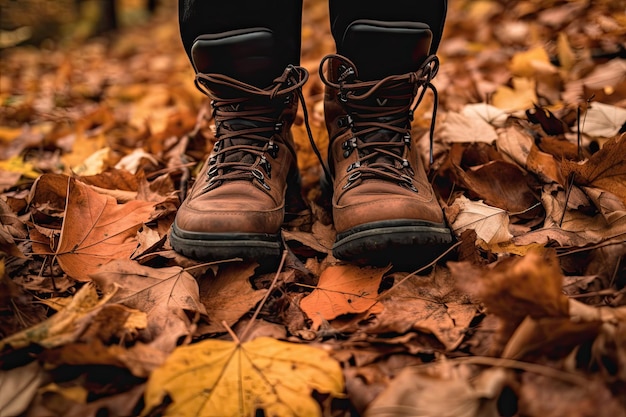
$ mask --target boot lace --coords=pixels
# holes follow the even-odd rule
[[[430,131],[430,162],[433,163],[433,146],[438,98],[438,93],[432,82],[438,71],[439,61],[435,55],[429,56],[417,71],[399,75],[392,75],[377,81],[355,81],[355,66],[348,58],[333,54],[325,57],[320,64],[319,76],[325,85],[338,91],[338,99],[347,115],[345,119],[339,119],[340,126],[349,127],[353,133],[351,137],[342,143],[343,156],[348,157],[353,151],[357,151],[358,159],[347,168],[351,173],[344,188],[349,188],[358,181],[369,178],[373,178],[396,182],[416,192],[418,191],[413,182],[414,173],[409,162],[404,157],[406,147],[411,148],[411,124],[415,110],[422,100],[427,90],[433,91],[434,101]],[[324,63],[331,59],[339,60],[339,75],[336,82],[328,80],[323,71]]]
[[[266,178],[272,178],[271,165],[268,158],[276,159],[280,150],[275,141],[282,141],[278,135],[286,126],[287,121],[280,119],[282,111],[290,105],[296,95],[304,108],[307,130],[312,142],[312,137],[302,91],[302,87],[308,79],[308,71],[302,67],[289,65],[280,77],[276,78],[270,87],[261,89],[221,74],[197,74],[195,81],[197,88],[212,99],[211,104],[216,127],[216,142],[211,156],[208,161],[210,167],[207,172],[207,185],[203,188],[205,192],[217,187],[227,181],[248,180],[257,182],[267,190],[272,188],[266,181]],[[226,90],[228,94],[214,94],[214,90],[221,91]]]

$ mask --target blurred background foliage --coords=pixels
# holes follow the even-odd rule
[[[0,0],[0,49],[26,44],[40,46],[42,42],[51,41],[67,43],[83,41],[88,38],[101,35],[123,27],[139,24],[149,20],[155,13],[171,12],[176,9],[177,0]]]

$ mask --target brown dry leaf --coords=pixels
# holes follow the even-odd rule
[[[548,417],[622,417],[626,416],[623,406],[611,392],[605,383],[596,377],[586,377],[586,383],[576,385],[538,374],[525,371],[522,376],[522,380],[518,394],[520,415]]]
[[[144,391],[144,384],[137,385],[118,394],[101,397],[92,401],[87,401],[89,393],[86,388],[79,385],[61,386],[53,383],[39,389],[39,395],[40,399],[26,417],[32,417],[46,415],[61,415],[65,417],[98,417],[103,415],[116,416],[133,416],[138,414],[138,404]]]
[[[174,348],[179,337],[189,334],[191,324],[184,311],[206,315],[206,310],[200,301],[198,285],[195,279],[181,267],[151,268],[129,260],[117,260],[103,266],[95,273],[90,276],[102,290],[108,292],[118,288],[111,301],[146,312],[148,316],[147,338],[152,341],[151,346],[167,352]]]
[[[555,255],[551,252],[544,254],[537,251],[530,251],[525,256],[505,258],[493,264],[487,269],[479,269],[465,263],[449,263],[450,270],[462,287],[483,302],[490,313],[509,320],[520,320],[528,315],[534,318],[547,317],[568,317],[568,299],[562,292],[563,279],[560,267]]]
[[[67,178],[67,201],[61,233],[59,239],[58,247],[54,248],[50,242],[51,247],[62,269],[71,277],[80,281],[90,281],[89,274],[95,272],[99,266],[116,259],[130,258],[138,245],[136,233],[149,218],[154,209],[154,203],[139,201],[133,201],[119,206],[114,198],[102,195],[94,191],[89,187],[72,178]],[[32,246],[36,253],[45,254],[51,254],[40,247]]]
[[[252,262],[229,265],[220,269],[214,278],[200,280],[200,299],[206,309],[209,321],[208,325],[202,327],[203,333],[225,332],[226,328],[222,325],[223,320],[230,328],[263,298],[267,289],[253,290],[250,279],[254,274],[254,270],[259,264]]]
[[[593,341],[598,334],[602,325],[601,321],[589,322],[580,322],[561,317],[544,317],[536,319],[527,316],[511,336],[500,357],[512,359],[521,360],[530,355],[547,355],[552,358],[563,357],[567,355],[576,347],[586,342]]]
[[[409,416],[450,417],[498,417],[498,399],[507,381],[506,371],[501,368],[488,369],[477,375],[469,377],[461,372],[447,371],[438,376],[433,370],[429,373],[418,368],[405,368],[367,408],[364,417],[387,417],[403,415]],[[445,363],[438,368],[453,366]]]
[[[88,283],[81,288],[71,299],[67,305],[54,315],[39,324],[0,340],[0,351],[9,346],[15,349],[22,348],[34,343],[47,348],[51,348],[75,341],[90,323],[93,317],[115,293],[111,293],[99,300],[94,285]]]
[[[477,311],[476,305],[472,304],[470,300],[466,294],[458,290],[455,278],[451,276],[446,269],[437,268],[427,277],[420,276],[410,278],[398,286],[381,295],[380,299],[383,309],[381,313],[373,313],[376,317],[369,319],[365,327],[368,333],[375,333],[382,334],[391,332],[403,334],[412,329],[432,334],[443,344],[448,351],[453,351],[461,342],[470,323]]]
[[[496,144],[498,151],[506,156],[522,167],[526,167],[527,159],[533,145],[533,138],[528,134],[524,132],[520,126],[512,125],[498,130],[498,139],[496,140]]]
[[[13,256],[22,258],[24,255],[18,247],[15,239],[24,239],[28,236],[25,224],[21,221],[4,200],[0,199],[0,254],[3,253]]]
[[[607,141],[603,147],[586,161],[582,163],[578,163],[571,161],[563,161],[562,165],[563,177],[567,179],[570,174],[575,174],[574,180],[575,184],[600,188],[610,192],[618,196],[626,205],[626,134],[622,134]]]
[[[365,312],[377,302],[378,289],[383,275],[391,268],[374,268],[366,267],[362,268],[354,265],[339,265],[326,268],[321,274],[317,287],[308,295],[301,300],[300,305],[302,309],[312,321],[312,328],[318,329],[324,320],[331,320],[341,315]]]
[[[40,355],[39,359],[46,364],[47,369],[64,365],[80,366],[91,365],[112,366],[120,368],[126,368],[136,377],[145,378],[166,360],[166,353],[142,343],[137,343],[129,347],[114,345],[107,346],[98,341],[92,341],[88,343],[70,343],[56,349],[47,350]]]
[[[174,401],[165,409],[164,416],[248,416],[261,412],[268,416],[322,416],[319,405],[310,395],[314,391],[336,397],[343,395],[344,383],[341,368],[324,350],[310,346],[284,342],[262,336],[249,342],[241,343],[211,339],[176,349],[163,366],[152,373],[146,386],[144,415],[161,404],[166,394]]]
[[[496,160],[464,171],[456,165],[456,172],[458,177],[465,186],[487,204],[514,213],[523,213],[537,204],[538,200],[530,188],[531,178],[515,164],[500,160]],[[525,216],[536,216],[536,212],[532,211]]]
[[[526,166],[529,171],[535,173],[542,181],[547,183],[554,182],[562,184],[564,180],[561,170],[561,165],[556,160],[553,155],[540,151],[538,147],[533,144],[530,149],[530,152],[526,161]]]
[[[624,235],[626,234],[626,208],[622,203],[618,210],[613,211],[609,213],[601,213],[594,216],[590,216],[578,210],[567,210],[560,227],[563,231],[577,234],[579,238],[583,239],[588,243],[595,243]],[[600,203],[603,204],[606,202],[623,203],[615,198],[604,197]],[[611,196],[611,193],[602,193],[606,196]]]

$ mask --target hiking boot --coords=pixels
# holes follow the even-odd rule
[[[452,240],[451,234],[445,223],[442,211],[427,177],[419,154],[411,135],[411,123],[414,110],[428,88],[435,91],[431,81],[438,69],[438,59],[429,53],[432,35],[428,26],[422,23],[361,20],[349,25],[338,49],[338,54],[326,56],[320,66],[320,76],[325,85],[325,118],[330,140],[328,162],[333,189],[332,210],[337,236],[332,252],[336,258],[352,261],[366,261],[370,263],[418,263],[439,254]],[[431,153],[434,121],[431,130]],[[322,67],[327,67],[326,76]]]
[[[175,250],[189,257],[204,260],[228,259],[238,257],[260,260],[279,257],[282,252],[280,229],[285,217],[286,199],[303,205],[300,195],[300,180],[293,139],[290,129],[295,117],[302,86],[309,76],[304,68],[288,65],[279,69],[273,34],[268,30],[259,28],[198,37],[192,48],[192,57],[196,72],[196,86],[211,98],[217,141],[203,168],[177,214],[171,232],[171,244]]]

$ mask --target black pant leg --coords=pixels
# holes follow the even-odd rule
[[[365,19],[388,21],[409,21],[425,23],[429,25],[433,34],[433,39],[430,52],[434,54],[437,50],[442,36],[447,9],[447,0],[386,0],[382,1],[362,0],[328,0],[332,33],[336,43],[340,42],[348,25],[356,20]]]
[[[223,0],[219,1],[203,0],[179,0],[179,22],[182,41],[186,51],[189,56],[194,41],[199,35],[219,33],[232,30],[259,27],[268,28],[274,32],[281,48],[288,57],[289,62],[295,65],[300,63],[300,46],[301,32],[302,0]]]

